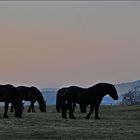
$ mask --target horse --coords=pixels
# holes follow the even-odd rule
[[[46,112],[46,102],[45,102],[41,92],[40,92],[38,88],[34,87],[35,86],[29,87],[24,86],[21,86],[17,87],[18,94],[21,96],[22,100],[26,101],[30,101],[30,105],[28,111],[29,112],[35,112],[34,103],[37,101],[39,105],[39,108],[41,112]],[[13,106],[11,106],[11,113],[13,110]]]
[[[68,88],[64,87],[66,88],[62,88],[57,91],[56,102],[56,111],[59,112],[61,111],[61,103],[62,99],[65,95],[65,93]],[[80,109],[81,113],[86,113],[86,106],[84,106],[80,105]],[[75,112],[76,103],[74,102],[73,101],[72,108],[73,112]]]
[[[86,115],[85,119],[90,119],[90,117],[94,110],[95,108],[95,119],[100,119],[99,114],[98,116],[99,107],[104,96],[108,94],[115,100],[118,100],[118,96],[117,91],[115,87],[115,85],[108,83],[99,83],[91,87],[87,88],[83,88],[75,86],[72,86],[67,89],[65,93],[65,97],[62,98],[61,106],[62,112],[61,110],[62,116],[62,118],[67,118],[66,113],[67,113],[67,109],[69,109],[69,117],[72,119],[76,119],[73,113],[72,108],[72,104],[73,102],[78,103],[82,105],[90,105],[90,110],[88,114]]]
[[[5,85],[0,85],[0,102],[5,102],[4,110],[5,109],[3,116],[4,118],[8,118],[7,111],[8,111],[8,107],[9,103],[12,103],[15,109],[15,117],[17,118],[21,118],[22,116],[22,108],[21,110],[22,105],[22,101],[20,96],[19,95],[17,89],[12,85],[9,84]]]

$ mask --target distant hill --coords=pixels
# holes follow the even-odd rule
[[[118,101],[114,101],[111,97],[107,96],[105,96],[102,102],[102,104],[107,105],[112,104],[112,105],[116,104],[122,100],[122,95],[130,91],[135,89],[137,86],[137,88],[139,87],[140,89],[140,80],[137,81],[124,83],[122,83],[115,85],[116,88],[119,95],[119,99]],[[56,101],[56,97],[57,91],[59,89],[55,88],[43,88],[41,91],[45,100],[46,100],[48,105],[55,105]]]
[[[140,88],[140,80],[136,80],[138,81],[124,83],[117,84],[116,87],[119,95],[121,95],[135,89],[136,88]]]

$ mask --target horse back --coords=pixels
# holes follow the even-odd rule
[[[13,86],[9,84],[5,85],[0,85],[0,100],[9,100],[10,101],[19,97],[18,94],[17,89]]]
[[[28,87],[23,86],[19,86],[18,88],[17,86],[18,94],[20,94],[20,96],[21,96],[23,100],[29,100],[32,96],[32,92],[30,92],[30,88]]]
[[[74,102],[80,103],[84,102],[82,103],[89,102],[89,97],[88,99],[89,95],[88,97],[89,92],[88,94],[87,89],[75,86],[72,86],[68,88],[66,92],[66,100]]]

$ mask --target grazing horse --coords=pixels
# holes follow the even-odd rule
[[[89,119],[90,119],[91,114],[93,113],[95,107],[95,119],[100,119],[98,115],[99,107],[102,100],[104,96],[108,94],[115,100],[119,99],[118,98],[118,95],[116,89],[114,85],[107,83],[99,83],[91,87],[87,88],[83,88],[75,86],[72,86],[67,89],[65,93],[65,98],[62,99],[61,105],[62,109],[61,114],[62,112],[62,118],[66,118],[67,109],[69,109],[69,116],[71,119],[75,119],[75,117],[72,110],[72,104],[73,102],[78,103],[82,105],[90,105],[90,110],[86,117],[84,118]]]
[[[32,102],[31,103],[29,107],[28,112],[35,112],[34,105],[35,102],[37,101],[39,105],[39,108],[41,112],[46,112],[46,102],[45,102],[41,92],[35,87],[31,87],[19,86],[18,88],[17,86],[18,94],[21,96],[22,100],[28,101]],[[11,113],[13,110],[13,106],[11,106]]]
[[[5,108],[4,106],[5,111],[3,115],[4,118],[8,118],[7,111],[8,111],[8,107],[9,103],[12,103],[15,109],[15,117],[17,118],[21,118],[22,116],[22,111],[21,106],[22,108],[22,102],[21,98],[18,93],[17,89],[13,86],[9,84],[5,85],[0,85],[0,102],[5,102]]]
[[[65,91],[66,92],[68,88],[64,87],[66,88],[62,88],[57,91],[56,104],[56,108],[57,112],[60,112],[61,110],[61,102],[63,99],[65,95]],[[81,113],[86,113],[86,106],[84,106],[80,105],[80,109]],[[73,101],[72,108],[73,112],[75,112],[76,103],[74,102]]]

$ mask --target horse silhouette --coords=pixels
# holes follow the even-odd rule
[[[17,88],[18,94],[19,94],[22,99],[22,100],[26,101],[30,101],[30,105],[28,111],[29,112],[35,112],[34,103],[37,101],[39,105],[39,108],[41,112],[46,112],[46,102],[45,102],[41,92],[37,88],[32,86],[33,87],[20,86],[18,87]],[[11,107],[11,112],[13,112],[13,104]]]
[[[62,88],[57,91],[56,102],[56,108],[57,112],[61,112],[61,102],[62,100],[65,96],[65,92],[66,92],[68,88],[64,87],[66,88]],[[81,113],[86,113],[86,106],[80,105],[80,109]],[[73,112],[75,112],[76,104],[74,101],[72,104],[72,108]]]
[[[95,108],[95,119],[100,119],[98,115],[99,107],[102,100],[104,96],[108,94],[115,100],[119,99],[118,98],[118,95],[116,89],[114,85],[107,83],[99,83],[91,87],[87,88],[83,88],[75,86],[72,86],[67,89],[65,93],[65,96],[61,98],[61,108],[62,118],[67,118],[66,113],[67,113],[67,109],[69,109],[69,116],[71,119],[75,119],[75,117],[72,110],[72,103],[78,103],[85,106],[90,105],[90,110],[86,117],[84,118],[89,119]]]
[[[15,117],[20,118],[22,117],[22,111],[21,106],[22,108],[22,102],[21,98],[18,93],[17,89],[13,86],[9,84],[5,85],[0,85],[0,102],[5,102],[4,110],[5,109],[3,116],[4,118],[8,118],[7,111],[8,111],[8,107],[9,103],[12,103],[15,109]]]

